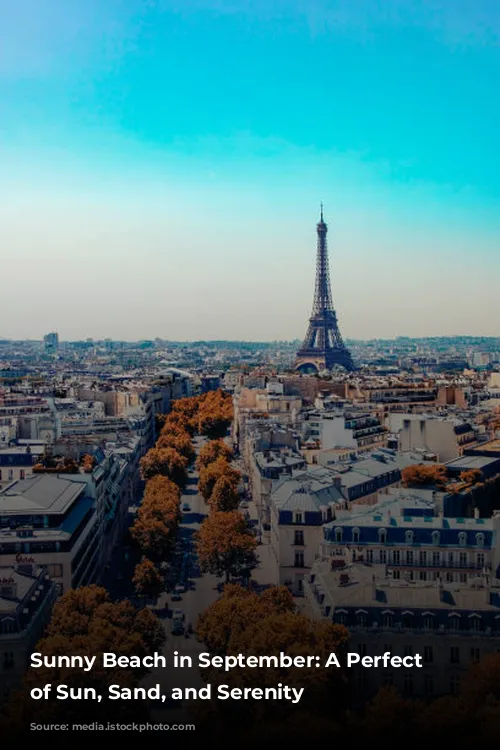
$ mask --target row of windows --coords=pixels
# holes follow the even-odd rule
[[[336,542],[342,542],[344,539],[344,530],[341,526],[334,529],[334,538]],[[358,527],[351,530],[351,541],[354,543],[359,543],[361,539],[361,531]],[[378,539],[379,543],[383,544],[387,543],[387,529],[383,528],[378,530]],[[405,542],[412,545],[415,541],[415,533],[412,529],[405,532]],[[484,533],[477,533],[475,536],[475,542],[478,547],[483,547],[485,542],[485,537]],[[467,546],[467,532],[460,532],[458,535],[458,542],[459,546]],[[436,530],[432,532],[432,543],[439,546],[441,539],[441,533]]]
[[[481,632],[484,628],[482,619],[480,615],[475,613],[467,616],[463,616],[458,613],[451,613],[447,620],[447,629],[453,632],[465,630],[477,632]],[[360,612],[356,614],[350,614],[344,610],[337,610],[334,615],[334,621],[338,624],[355,626],[364,628],[378,623],[369,619],[366,612]],[[402,628],[413,629],[417,627],[414,616],[410,613],[396,616],[392,613],[386,612],[381,614],[380,624],[382,628],[393,628],[401,626]],[[429,613],[423,617],[423,630],[436,630],[439,624],[433,614]],[[495,632],[500,633],[500,619],[495,619],[494,624]]]
[[[369,563],[377,562],[381,564],[391,563],[395,565],[412,565],[461,568],[469,567],[480,568],[484,567],[486,561],[485,553],[472,553],[462,552],[458,553],[435,551],[431,553],[424,550],[420,550],[417,555],[413,550],[400,550],[396,549],[388,551],[384,549],[365,549],[361,556],[353,551],[353,560],[365,560]]]
[[[14,469],[3,470],[3,475],[2,473],[2,469],[0,469],[0,482],[5,480],[10,481],[14,481]],[[19,469],[19,479],[24,480],[26,476],[26,473],[24,469]]]
[[[422,656],[423,663],[429,665],[435,662],[436,651],[434,647],[427,645],[422,649],[418,649]],[[461,663],[461,657],[465,657],[459,646],[450,646],[448,654],[448,660],[449,664],[457,665]],[[468,650],[469,660],[475,662],[480,661],[481,653],[480,648],[472,647]],[[410,645],[405,645],[403,655],[406,656],[415,656],[414,646]],[[360,644],[358,648],[359,655],[363,657],[367,655],[367,644]],[[384,648],[384,652],[390,652],[394,654],[394,651],[389,644],[385,644]]]
[[[427,674],[423,676],[423,694],[429,697],[434,696],[436,689],[436,683],[434,675]],[[403,676],[403,692],[410,697],[416,693],[415,686],[417,682],[412,674],[408,673]],[[362,692],[368,689],[368,677],[365,670],[357,673],[356,679],[358,690]],[[457,675],[452,675],[449,679],[449,692],[453,695],[458,693],[460,685],[460,677]],[[383,674],[382,682],[384,686],[394,686],[394,673],[387,672]]]

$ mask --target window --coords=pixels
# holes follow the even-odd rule
[[[432,562],[433,566],[439,566],[440,564],[440,552],[438,551],[434,551],[432,554]]]
[[[453,575],[451,572],[447,572],[446,575],[446,582],[450,583],[453,582]]]
[[[379,555],[380,559],[380,563],[385,564],[387,561],[387,554],[386,550],[380,550],[380,554]]]
[[[379,529],[378,533],[379,541],[381,544],[385,544],[387,541],[387,530],[385,529]]]
[[[413,564],[413,550],[410,550],[406,551],[406,564],[411,565]]]
[[[294,522],[298,524],[302,524],[303,522],[303,517],[302,513],[298,512],[295,513]]]
[[[304,567],[304,553],[302,552],[295,552],[294,561],[294,566],[297,567]]]
[[[425,646],[424,649],[424,662],[428,663],[432,663],[433,661],[433,647],[431,646]]]
[[[366,627],[366,613],[362,612],[361,612],[357,614],[357,625],[360,627]]]
[[[467,542],[467,534],[464,532],[460,532],[458,536],[459,546],[464,547],[462,546],[466,546]]]
[[[368,549],[366,554],[367,556],[367,562],[369,563],[373,563],[373,551],[372,549]]]
[[[485,563],[485,557],[484,553],[478,553],[476,556],[476,564],[478,568],[484,567]]]
[[[335,613],[335,618],[334,618],[336,623],[339,624],[345,625],[346,623],[346,612],[344,611],[339,611]]]
[[[342,528],[338,527],[336,528],[335,529],[335,541],[337,542],[341,542],[342,540],[343,532]]]
[[[460,654],[459,647],[455,646],[451,646],[453,647],[450,647],[450,663],[453,664],[459,664],[460,662]],[[455,619],[457,618],[452,618]]]
[[[25,471],[26,470],[22,469],[20,471],[20,480],[24,480],[25,478]]]
[[[439,545],[440,541],[440,532],[438,531],[433,531],[432,534],[432,543],[435,545]]]
[[[8,479],[9,481],[13,480],[13,471],[14,470],[10,469],[8,471]]]
[[[424,628],[428,630],[430,630],[434,629],[434,619],[432,615],[429,614],[424,617]]]
[[[359,543],[360,539],[360,532],[359,528],[354,528],[352,531],[352,539],[353,543]]]
[[[394,550],[392,554],[394,564],[399,565],[400,563],[400,551],[398,550]]]
[[[470,629],[476,632],[480,631],[481,629],[481,619],[480,617],[472,616],[474,617],[470,617]]]
[[[303,579],[304,578],[300,577],[296,579],[296,588],[297,592],[302,593],[303,591]]]
[[[419,574],[419,579],[422,581],[426,581],[427,579],[427,572],[425,571],[420,571]]]
[[[425,566],[427,563],[427,555],[426,551],[422,550],[421,550],[419,554],[419,564]]]
[[[456,615],[453,616],[449,618],[450,624],[450,628],[452,631],[456,631],[460,630],[460,616]]]
[[[467,574],[465,573],[460,573],[460,583],[467,583]]]
[[[453,552],[449,552],[448,555],[448,564],[451,568],[453,566],[454,562],[454,556]]]
[[[405,645],[404,648],[404,656],[413,656],[413,646],[411,645]]]
[[[479,533],[477,534],[476,535],[476,545],[479,547],[483,547],[485,538],[483,533]]]
[[[479,662],[480,658],[480,649],[473,646],[470,650],[470,657],[471,661]]]
[[[294,537],[294,545],[304,545],[304,532],[301,530],[295,530]]]
[[[467,566],[467,553],[461,552],[459,555],[459,563],[460,567],[464,567]]]
[[[412,675],[407,673],[406,675],[405,673],[404,684],[404,691],[406,694],[411,696],[413,693],[413,679]]]
[[[429,696],[433,695],[434,691],[434,677],[431,675],[424,675],[424,691],[425,695]]]
[[[410,530],[407,530],[405,533],[405,540],[407,544],[412,544],[414,539],[414,532]]]
[[[384,614],[384,620],[383,618],[384,627],[388,628],[392,628],[393,626],[393,616],[391,613],[388,613]]]
[[[383,677],[383,684],[386,686],[392,686],[394,682],[393,673],[391,672],[386,672]]]
[[[400,570],[394,570],[392,574],[393,575],[393,579],[398,580],[400,579]]]
[[[458,676],[455,675],[451,677],[450,682],[450,691],[452,695],[454,695],[458,693],[460,681]]]
[[[362,657],[366,656],[367,654],[367,648],[365,643],[358,645],[358,654]]]
[[[0,481],[2,481],[2,471],[0,468]]]

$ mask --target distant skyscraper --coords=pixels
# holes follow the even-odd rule
[[[44,342],[45,352],[48,354],[53,354],[58,351],[59,346],[59,342],[58,333],[53,332],[44,336]]]
[[[317,226],[317,252],[315,289],[312,313],[309,322],[307,333],[301,348],[297,353],[295,368],[301,372],[329,370],[336,366],[341,366],[349,371],[355,369],[349,350],[345,347],[339,329],[335,310],[333,305],[330,282],[327,243],[326,239],[327,231],[327,226],[323,219],[323,206],[321,212],[320,220]]]

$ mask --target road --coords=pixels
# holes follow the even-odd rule
[[[183,609],[185,621],[195,627],[198,616],[218,598],[221,584],[225,581],[210,574],[201,574],[197,566],[194,536],[208,513],[208,507],[197,489],[199,474],[194,466],[189,473],[188,481],[181,497],[181,507],[188,502],[190,510],[183,513],[179,529],[175,558],[177,562],[171,565],[167,580],[167,591],[159,597],[154,610],[164,626],[166,638],[162,653],[167,659],[167,667],[155,669],[143,680],[142,686],[149,687],[160,684],[163,695],[170,696],[173,688],[202,688],[203,684],[197,665],[199,654],[207,648],[198,642],[194,633],[188,637],[172,634],[172,610]],[[186,721],[189,717],[187,711],[192,701],[158,702],[152,705],[152,720],[170,723]],[[258,545],[259,567],[253,572],[252,579],[259,588],[275,583],[275,567],[267,544]],[[191,657],[193,667],[173,668],[175,650],[178,654]],[[187,591],[181,595],[180,601],[172,601],[172,591],[176,584],[187,581]],[[193,440],[197,454],[206,439],[198,436]],[[249,511],[251,522],[255,513],[251,504]],[[183,560],[187,566],[187,572],[183,567]]]
[[[173,688],[203,687],[197,664],[197,657],[205,647],[198,642],[194,634],[187,638],[183,635],[173,635],[171,630],[172,622],[171,614],[174,609],[183,609],[186,623],[191,623],[194,629],[199,614],[209,607],[219,596],[218,586],[223,580],[209,574],[202,575],[198,569],[194,544],[194,535],[209,512],[203,497],[198,492],[197,487],[199,476],[198,472],[194,466],[189,473],[188,481],[181,497],[181,507],[188,502],[191,511],[183,512],[178,534],[177,553],[178,564],[172,567],[168,582],[168,591],[159,597],[155,611],[161,620],[165,629],[166,639],[162,652],[167,659],[167,665],[174,665],[174,651],[192,658],[193,667],[154,669],[145,679],[141,685],[148,687],[159,683],[164,694],[170,695]],[[181,704],[155,704],[151,717],[156,721],[167,721],[172,722],[185,720],[186,703]],[[172,589],[180,581],[187,581],[187,591],[181,595],[181,601],[172,601]],[[195,437],[194,442],[197,453],[206,440],[202,437]],[[182,560],[186,556],[187,562],[186,576],[182,569]]]

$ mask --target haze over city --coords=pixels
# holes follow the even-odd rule
[[[56,329],[62,339],[95,338],[197,340],[204,339],[277,340],[302,338],[311,311],[319,202],[325,202],[333,297],[345,338],[446,335],[496,335],[500,304],[497,289],[500,233],[499,80],[498,15],[495,2],[363,2],[292,2],[188,0],[180,2],[19,0],[3,6],[0,30],[0,251],[11,282],[3,287],[0,302],[0,336],[37,339]]]

